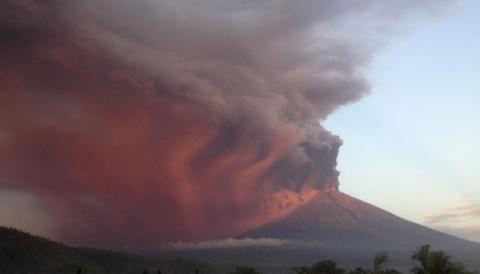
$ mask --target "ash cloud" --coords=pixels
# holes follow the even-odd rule
[[[393,29],[398,21],[421,10],[437,10],[445,3],[441,1],[285,1],[202,1],[108,0],[66,1],[4,0],[0,5],[0,188],[35,196],[54,221],[56,238],[74,243],[108,246],[149,243],[153,241],[200,240],[227,237],[266,223],[301,206],[314,190],[338,188],[336,159],[341,140],[323,128],[319,123],[337,108],[357,100],[368,93],[369,85],[362,72],[387,30]]]

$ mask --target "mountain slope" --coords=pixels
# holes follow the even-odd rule
[[[442,249],[457,250],[478,247],[479,245],[420,225],[401,218],[381,209],[338,191],[321,191],[301,208],[285,217],[241,235],[241,237],[259,238],[263,237],[309,241],[319,241],[338,245],[343,243],[351,245],[356,244],[367,245],[377,248],[411,249],[422,244],[430,243]]]
[[[388,251],[391,258],[392,265],[400,269],[407,270],[411,264],[409,260],[412,250],[421,245],[430,244],[433,248],[446,251],[457,259],[463,261],[469,266],[475,269],[480,267],[480,244],[455,237],[403,219],[379,208],[335,190],[330,190],[319,192],[301,208],[280,219],[239,235],[240,238],[270,238],[295,240],[295,244],[272,249],[268,247],[252,249],[248,252],[243,252],[245,258],[253,261],[260,265],[281,265],[310,264],[323,259],[334,259],[346,266],[369,265],[373,254],[380,251]],[[222,263],[232,262],[237,253],[243,251],[225,250],[222,254]],[[206,258],[202,255],[196,258]]]

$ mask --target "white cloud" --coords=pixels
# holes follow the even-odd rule
[[[201,241],[187,242],[181,241],[175,242],[171,242],[166,245],[166,248],[181,249],[204,249],[227,248],[250,247],[259,246],[282,246],[296,243],[295,241],[283,239],[265,238],[244,238],[240,239],[232,238],[228,238],[226,239],[215,240],[207,241]]]
[[[425,222],[429,225],[438,230],[467,239],[480,242],[480,204],[476,203],[470,203],[461,206],[453,207],[432,213],[424,217]]]

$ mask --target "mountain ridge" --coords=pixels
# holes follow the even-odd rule
[[[319,191],[311,200],[295,211],[284,217],[239,235],[239,237],[260,238],[264,237],[310,241],[314,240],[321,241],[348,241],[352,243],[374,241],[381,241],[384,243],[379,247],[387,247],[400,246],[407,248],[426,243],[439,244],[441,248],[450,248],[455,247],[464,248],[465,245],[480,246],[478,243],[447,234],[410,221],[339,191],[334,190]]]

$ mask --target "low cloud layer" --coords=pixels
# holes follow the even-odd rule
[[[425,217],[425,221],[430,224],[435,224],[448,222],[457,221],[467,218],[471,218],[472,219],[476,218],[480,218],[480,204],[471,203],[463,206],[454,207],[430,214]]]
[[[26,194],[39,203],[52,221],[55,238],[73,243],[109,246],[167,241],[212,239],[234,235],[280,217],[304,204],[316,190],[338,188],[336,159],[341,140],[324,129],[319,123],[340,106],[356,101],[369,92],[369,85],[362,72],[388,31],[394,29],[397,23],[421,10],[437,10],[445,3],[441,1],[257,1],[237,1],[73,0],[66,1],[4,0],[0,6],[0,189]]]
[[[451,208],[444,209],[444,210],[427,215],[424,219],[427,225],[431,226],[439,230],[467,239],[471,239],[480,242],[480,204],[470,203],[465,205]]]
[[[215,249],[249,247],[285,246],[294,244],[297,242],[290,240],[281,239],[265,238],[254,238],[256,239],[248,238],[237,239],[235,238],[229,238],[221,240],[204,241],[190,242],[171,242],[161,247],[167,249],[178,249],[182,250],[203,249]]]

